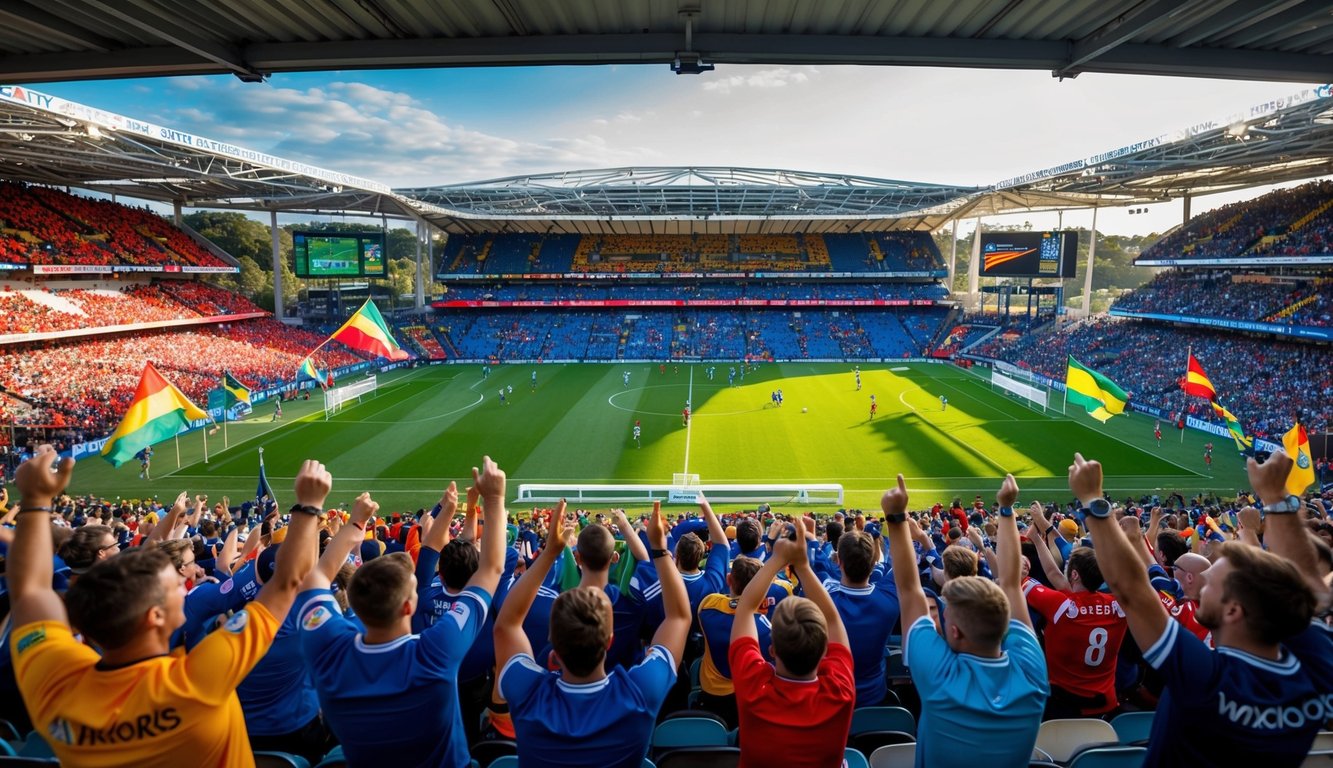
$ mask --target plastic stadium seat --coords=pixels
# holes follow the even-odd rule
[[[17,753],[14,747],[8,742],[4,740],[0,740],[0,756],[17,756]]]
[[[916,730],[916,722],[911,712],[901,707],[888,706],[859,707],[854,711],[849,732],[852,735],[868,731],[901,731],[915,736]]]
[[[41,758],[54,758],[55,754],[48,742],[34,731],[28,734],[27,738],[17,749],[18,756]]]
[[[739,765],[740,753],[739,748],[715,746],[677,749],[665,753],[656,760],[656,768],[735,768]]]
[[[1091,718],[1049,720],[1041,723],[1037,739],[1036,746],[1054,762],[1063,763],[1067,762],[1073,754],[1085,747],[1102,744],[1114,745],[1120,743],[1115,731],[1107,721]]]
[[[1075,754],[1067,763],[1068,768],[1141,768],[1147,752],[1146,747],[1138,746],[1110,746],[1108,747],[1091,747]]]
[[[283,752],[271,751],[256,751],[254,755],[256,768],[310,768],[308,761],[303,757]]]
[[[1333,731],[1320,731],[1316,736],[1311,748],[1311,752],[1320,752],[1333,750]]]
[[[469,750],[471,756],[482,768],[486,768],[497,759],[504,756],[517,756],[517,743],[511,740],[485,740],[473,744]]]
[[[338,745],[329,751],[315,768],[346,768],[347,765],[342,746]]]
[[[506,755],[498,758],[490,764],[488,768],[519,768],[519,758],[515,755]]]
[[[714,720],[725,727],[725,720],[720,716],[715,713],[706,710],[698,709],[686,709],[669,713],[663,718],[663,722],[674,719],[691,718],[700,718]]]
[[[22,735],[21,735],[15,725],[8,720],[0,719],[0,739],[12,743],[22,742]]]
[[[843,768],[870,768],[869,762],[865,755],[856,749],[846,748],[844,755],[844,763]]]
[[[890,730],[872,730],[850,735],[847,746],[868,755],[883,746],[915,743],[914,735],[902,731]]]
[[[871,768],[914,768],[915,763],[916,743],[888,745],[880,747],[870,754],[869,761]]]
[[[652,753],[656,757],[668,751],[683,748],[728,746],[728,733],[724,724],[718,720],[702,717],[688,717],[665,720],[654,729],[651,745]]]
[[[1119,743],[1123,745],[1131,745],[1146,741],[1149,737],[1155,713],[1151,711],[1130,712],[1119,715],[1111,720],[1111,725],[1118,737]]]
[[[692,690],[701,690],[700,674],[702,658],[696,658],[690,665],[689,672],[690,684]]]
[[[1313,751],[1308,754],[1305,760],[1301,764],[1302,768],[1333,768],[1333,750],[1323,750],[1319,751]]]

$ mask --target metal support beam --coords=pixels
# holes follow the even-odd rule
[[[1083,309],[1084,317],[1091,317],[1091,296],[1097,237],[1096,225],[1098,208],[1094,205],[1092,212],[1091,234],[1088,253],[1083,296]]]
[[[216,43],[170,20],[156,16],[137,2],[94,0],[83,0],[90,8],[126,23],[162,41],[212,62],[246,80],[262,80],[264,75],[248,64],[238,50],[230,46]]]
[[[427,279],[422,245],[422,241],[429,229],[424,221],[418,221],[416,227],[416,236],[415,240],[416,246],[415,260],[416,266],[415,295],[415,307],[417,312],[423,312],[425,307],[425,283]]]
[[[948,267],[948,288],[951,294],[954,289],[954,285],[956,270],[956,264],[958,237],[958,220],[956,217],[953,222],[951,238],[951,249]]]
[[[274,292],[274,318],[282,322],[284,316],[280,240],[276,209],[271,211],[270,227],[271,231],[272,257],[272,268]]]
[[[973,310],[977,310],[977,301],[979,294],[979,277],[981,258],[981,250],[982,220],[978,216],[974,233],[974,240],[972,246],[972,253],[969,268],[969,279],[968,284],[969,302]]]
[[[1191,5],[1197,4],[1199,0],[1155,0],[1136,6],[1073,44],[1066,64],[1052,72],[1056,77],[1069,77],[1078,75],[1080,66],[1123,44],[1169,16],[1179,13]]]

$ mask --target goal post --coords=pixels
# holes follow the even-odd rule
[[[1042,413],[1046,413],[1049,407],[1049,392],[1033,379],[1029,379],[1025,381],[992,368],[990,381],[993,391],[998,391],[1008,395],[1031,408]]]
[[[656,500],[671,504],[696,504],[700,491],[713,503],[756,503],[842,505],[844,498],[843,485],[836,484],[700,484],[695,474],[693,483],[651,484],[550,484],[524,483],[518,487],[517,503],[549,503],[564,499],[573,504],[595,505],[603,503],[636,503],[649,504]]]
[[[374,394],[377,390],[377,377],[372,374],[361,380],[344,386],[324,390],[324,414],[325,420],[338,413],[345,407],[353,403],[359,404],[366,395]]]

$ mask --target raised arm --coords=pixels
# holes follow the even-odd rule
[[[478,537],[477,530],[477,524],[479,512],[478,504],[481,494],[474,484],[467,489],[466,496],[466,504],[464,512],[464,522],[461,528],[459,536],[460,540],[471,543],[475,543]],[[455,498],[455,510],[456,508],[456,496]],[[449,519],[452,520],[452,512]]]
[[[233,524],[225,537],[222,545],[215,559],[215,571],[229,576],[233,573],[233,565],[238,549],[239,526]]]
[[[1154,505],[1150,512],[1150,518],[1148,530],[1146,536],[1147,540],[1152,546],[1156,546],[1157,538],[1161,530],[1161,525],[1163,516],[1163,512],[1160,505]]]
[[[1151,567],[1155,563],[1143,533],[1140,520],[1136,515],[1126,514],[1118,522],[1122,530],[1145,568]]]
[[[444,547],[448,545],[450,538],[450,528],[452,519],[456,511],[458,498],[456,482],[452,480],[440,500],[440,515],[431,521],[430,527],[422,541],[422,548],[442,552]],[[469,487],[468,494],[470,500],[469,507],[474,506],[473,489]],[[435,517],[429,515],[425,517]]]
[[[1012,474],[1007,474],[996,496],[999,507],[999,519],[997,525],[997,547],[996,558],[999,571],[996,575],[997,582],[1009,601],[1011,619],[1031,627],[1031,622],[1021,583],[1021,545],[1013,506],[1018,496],[1018,487]]]
[[[667,534],[668,526],[661,513],[660,502],[654,502],[654,510],[648,522],[648,537],[653,549],[654,561],[661,590],[665,618],[654,633],[652,643],[667,648],[675,662],[679,663],[682,658],[692,619],[688,595],[673,558],[667,549]],[[627,538],[631,538],[642,547],[632,529],[627,532]],[[625,518],[622,510],[619,518]]]
[[[54,500],[69,485],[75,461],[67,457],[56,464],[58,456],[53,446],[43,445],[16,471],[15,482],[21,496],[16,512],[17,522],[14,539],[10,547],[6,570],[11,605],[12,627],[17,628],[34,622],[49,621],[68,623],[63,601],[52,588],[54,550],[51,532],[51,512]]]
[[[338,532],[326,545],[324,553],[320,557],[317,564],[306,577],[302,589],[329,589],[332,582],[352,551],[363,540],[368,520],[372,518],[379,508],[378,503],[374,502],[368,492],[362,492],[355,501],[349,524],[343,526]]]
[[[710,503],[704,496],[701,491],[696,498],[701,512],[708,525],[710,545],[728,547],[729,543],[723,527],[711,507]]]
[[[318,532],[324,504],[332,484],[332,476],[321,462],[306,459],[297,475],[294,484],[295,496],[300,510],[293,510],[287,535],[277,555],[275,573],[262,587],[256,599],[280,622],[284,619],[307,576],[315,566],[318,556]]]
[[[567,544],[575,535],[573,522],[562,515],[551,519],[545,546],[539,556],[526,570],[523,575],[510,589],[496,618],[494,633],[495,652],[498,668],[502,669],[513,656],[521,654],[532,655],[531,645],[523,628],[524,621],[541,586],[555,561],[564,550]]]
[[[1159,639],[1171,620],[1151,585],[1142,563],[1117,523],[1109,515],[1103,519],[1087,514],[1085,522],[1097,545],[1097,561],[1104,578],[1127,617],[1130,631],[1141,649],[1146,651]],[[1070,489],[1086,509],[1092,502],[1103,498],[1102,467],[1098,461],[1087,461],[1077,452],[1068,474]]]
[[[779,573],[786,565],[786,558],[775,551],[764,563],[761,568],[750,581],[741,595],[734,612],[730,642],[734,643],[739,639],[748,637],[758,640],[758,635],[755,619],[755,614],[762,602],[766,599],[768,590]]]
[[[473,468],[473,487],[477,488],[483,502],[485,529],[482,542],[478,568],[468,582],[466,587],[480,589],[493,596],[503,570],[505,557],[507,514],[505,505],[506,475],[489,456],[484,456],[481,469]]]
[[[1305,578],[1315,595],[1317,606],[1326,607],[1330,596],[1329,587],[1318,574],[1316,551],[1302,517],[1305,507],[1298,497],[1296,510],[1284,513],[1270,512],[1264,519],[1264,540],[1271,552],[1291,561]],[[1287,479],[1293,462],[1283,450],[1275,451],[1262,465],[1251,458],[1247,461],[1247,473],[1252,487],[1267,510],[1283,503],[1288,497]]]
[[[166,540],[174,528],[180,517],[184,512],[188,501],[188,492],[182,491],[178,496],[166,516],[161,519],[151,532],[144,538],[142,545],[147,546],[155,542]]]
[[[1053,534],[1059,538],[1060,535],[1046,516],[1045,511],[1041,504],[1034,502],[1029,509],[1037,535],[1028,537],[1036,543],[1037,538],[1045,546],[1055,563],[1054,571],[1061,571],[1063,567],[1063,557],[1061,549],[1051,545],[1050,538]],[[1047,569],[1049,573],[1053,569]]]
[[[805,534],[804,521],[798,516],[795,521],[797,536],[795,540],[783,538],[774,544],[775,555],[781,553],[781,558],[794,568],[798,579],[803,586],[806,598],[812,601],[824,616],[828,629],[828,641],[850,648],[847,632],[835,605],[820,581],[815,575],[811,568],[805,543]]]
[[[1067,592],[1071,587],[1055,555],[1047,543],[1044,535],[1037,535],[1029,538],[1037,552],[1041,566],[1055,589]],[[1034,502],[1031,509],[1035,510],[1041,504]],[[1034,526],[1039,524],[1034,513]]]
[[[612,515],[620,532],[625,540],[626,546],[634,561],[645,562],[649,560],[649,552],[635,532],[623,509],[616,508],[611,510]],[[653,516],[660,516],[660,501],[653,501]],[[632,565],[627,563],[626,566],[632,569]],[[665,549],[665,538],[662,545]]]
[[[906,514],[908,494],[903,477],[900,473],[897,477],[897,486],[886,491],[881,500],[881,508],[885,515],[884,532],[889,538],[894,577],[900,605],[901,624],[905,633],[922,616],[929,616],[928,605],[921,583]]]
[[[1239,525],[1237,534],[1239,541],[1247,545],[1258,547],[1262,546],[1261,539],[1263,528],[1262,518],[1258,510],[1251,506],[1246,506],[1239,511],[1238,515]]]

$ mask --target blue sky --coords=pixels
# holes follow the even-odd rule
[[[1136,142],[1301,90],[1297,84],[1087,74],[1060,82],[1045,73],[921,68],[728,66],[697,76],[675,76],[664,66],[632,66],[459,69],[278,74],[265,84],[245,84],[229,76],[41,84],[36,90],[158,124],[376,180],[397,187],[463,182],[530,173],[632,165],[704,165],[751,166],[854,174],[918,181],[982,185]],[[1120,234],[1165,230],[1181,220],[1181,204],[1176,202],[1152,206],[1148,215],[1130,216],[1120,209],[1100,212],[1099,230]],[[1193,213],[1259,193],[1197,198]],[[997,222],[1055,226],[1052,214],[1001,218]],[[1090,212],[1066,213],[1065,225],[1088,226]]]

